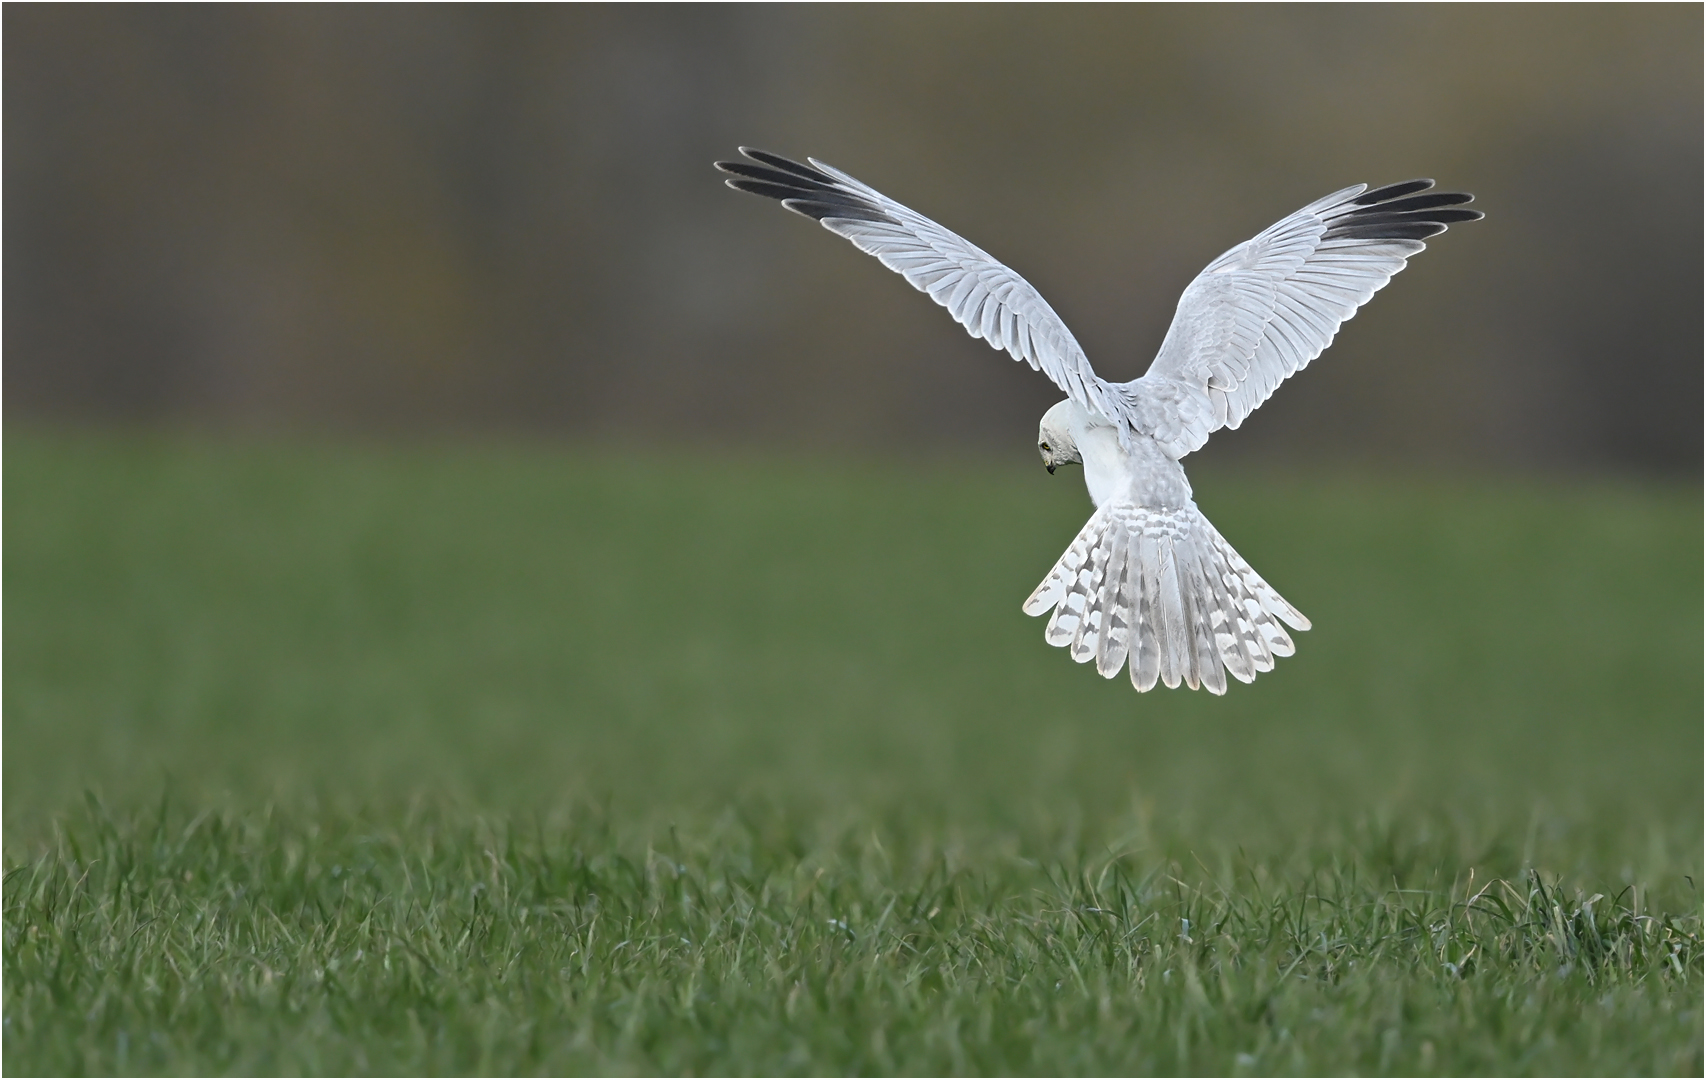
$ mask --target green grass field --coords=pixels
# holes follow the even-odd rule
[[[697,454],[635,460],[541,445],[356,446],[34,433],[5,441],[4,1068],[7,1073],[1701,1073],[1701,501],[1698,486],[1201,473],[1197,498],[1224,535],[1316,625],[1277,670],[1220,698],[1105,682],[1048,646],[1018,607],[1088,514],[1081,479],[1024,464],[860,463]]]

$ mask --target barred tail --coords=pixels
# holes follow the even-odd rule
[[[1110,504],[1099,508],[1022,609],[1034,616],[1054,609],[1044,636],[1051,645],[1069,647],[1075,662],[1094,661],[1102,676],[1112,679],[1129,660],[1130,679],[1138,691],[1151,690],[1158,679],[1171,689],[1182,682],[1223,695],[1227,671],[1246,684],[1273,667],[1275,657],[1291,655],[1296,647],[1279,620],[1302,632],[1311,623],[1251,569],[1192,503],[1169,511]]]

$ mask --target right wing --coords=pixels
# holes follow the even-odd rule
[[[1200,448],[1215,429],[1235,428],[1285,380],[1327,349],[1340,326],[1426,246],[1423,240],[1446,230],[1448,224],[1482,218],[1480,211],[1463,208],[1473,195],[1430,191],[1432,180],[1414,180],[1365,192],[1364,184],[1347,188],[1308,205],[1216,259],[1186,288],[1156,359],[1142,378],[1112,389],[1125,395],[1140,429],[1155,436],[1175,459]]]
[[[768,152],[742,147],[740,153],[758,164],[718,161],[715,167],[738,178],[725,181],[733,189],[776,199],[786,208],[816,220],[895,271],[942,306],[970,333],[1042,372],[1079,404],[1112,420],[1123,418],[1123,396],[1096,375],[1069,329],[1035,289],[1018,274],[961,237],[846,174],[811,158],[808,166]]]

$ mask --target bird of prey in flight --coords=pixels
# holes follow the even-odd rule
[[[806,165],[765,151],[741,148],[747,162],[717,162],[731,188],[774,199],[851,241],[943,306],[970,333],[1042,372],[1068,395],[1041,417],[1038,450],[1049,472],[1066,463],[1081,463],[1095,512],[1022,609],[1033,616],[1052,611],[1044,637],[1110,679],[1125,667],[1139,692],[1161,683],[1224,694],[1227,672],[1246,684],[1295,648],[1284,626],[1307,631],[1309,621],[1260,577],[1198,510],[1180,461],[1220,428],[1237,428],[1281,383],[1325,350],[1342,324],[1448,224],[1480,219],[1469,194],[1435,191],[1431,180],[1414,180],[1369,190],[1359,183],[1313,202],[1212,261],[1186,288],[1156,357],[1143,377],[1121,384],[1100,379],[1064,322],[1025,279],[970,242],[854,178],[813,158]]]

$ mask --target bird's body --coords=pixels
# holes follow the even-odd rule
[[[1177,509],[1189,504],[1192,492],[1180,461],[1168,455],[1157,440],[1146,434],[1135,435],[1123,446],[1115,424],[1067,398],[1052,409],[1042,425],[1049,433],[1040,435],[1039,444],[1051,442],[1051,451],[1060,446],[1075,447],[1083,466],[1086,486],[1095,506],[1123,502],[1160,509]]]
[[[1310,623],[1245,564],[1196,507],[1183,466],[1150,434],[1138,433],[1122,441],[1116,425],[1069,399],[1051,408],[1040,423],[1039,446],[1051,471],[1061,461],[1082,460],[1086,484],[1097,511],[1023,607],[1027,615],[1053,612],[1044,636],[1050,644],[1068,647],[1077,662],[1095,661],[1099,673],[1112,678],[1129,658],[1130,679],[1139,691],[1151,689],[1158,680],[1168,687],[1201,685],[1216,693],[1225,692],[1225,670],[1245,682],[1272,668],[1274,657],[1292,654],[1294,646],[1279,620],[1303,631]]]
[[[1023,608],[1034,616],[1053,611],[1044,637],[1111,679],[1127,664],[1136,689],[1185,684],[1224,693],[1226,672],[1247,683],[1295,648],[1282,625],[1307,630],[1310,623],[1252,570],[1196,508],[1181,460],[1221,427],[1236,427],[1284,381],[1325,349],[1340,326],[1449,223],[1480,218],[1464,194],[1430,191],[1433,181],[1412,181],[1371,191],[1356,185],[1310,204],[1212,262],[1186,289],[1156,359],[1142,378],[1113,384],[1098,377],[1063,322],[1023,278],[962,238],[836,169],[742,148],[752,163],[718,163],[736,189],[773,198],[855,243],[944,306],[971,333],[1045,373],[1068,394],[1040,422],[1038,450],[1051,473],[1061,464],[1081,461],[1095,512]]]

